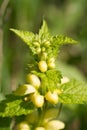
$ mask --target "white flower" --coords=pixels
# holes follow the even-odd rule
[[[71,80],[69,78],[64,76],[61,80],[61,84],[63,84],[69,82]]]
[[[46,130],[59,130],[64,128],[65,126],[65,125],[62,121],[56,120],[51,120],[53,121],[49,121],[45,126]]]
[[[36,127],[35,130],[47,130],[43,127]]]
[[[32,85],[28,84],[24,84],[24,85],[18,87],[16,91],[15,92],[16,95],[20,95],[21,96],[29,94],[36,92],[36,90]]]

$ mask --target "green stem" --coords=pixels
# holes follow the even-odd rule
[[[40,117],[37,125],[38,126],[44,125],[43,124],[44,115],[47,110],[48,105],[46,101],[43,107],[38,109]]]
[[[63,104],[61,102],[59,108],[58,116],[59,118],[62,108]]]

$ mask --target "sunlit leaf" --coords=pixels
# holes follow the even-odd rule
[[[62,103],[71,104],[81,104],[87,101],[87,84],[76,80],[72,80],[69,82],[61,85],[60,87],[63,91],[63,93],[59,95],[60,99],[60,100]]]

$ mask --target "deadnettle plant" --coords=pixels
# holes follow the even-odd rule
[[[9,29],[17,35],[26,43],[29,48],[32,58],[33,59],[29,65],[29,70],[25,78],[26,82],[22,85],[21,85],[11,94],[6,96],[6,99],[0,103],[0,116],[3,117],[18,117],[23,115],[24,117],[21,122],[16,122],[15,127],[16,130],[59,130],[64,129],[65,125],[66,124],[58,119],[60,111],[62,104],[80,104],[86,101],[87,101],[87,85],[78,81],[74,79],[69,79],[69,78],[65,76],[63,77],[60,71],[57,69],[56,64],[56,58],[60,49],[61,45],[66,44],[77,44],[77,41],[73,40],[73,39],[66,36],[61,35],[51,36],[49,32],[47,24],[45,20],[43,20],[43,23],[41,29],[40,29],[38,34],[35,34],[31,32],[18,30],[14,29]],[[4,107],[3,112],[1,108],[1,107],[4,103]]]

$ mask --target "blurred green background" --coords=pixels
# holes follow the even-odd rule
[[[28,69],[27,65],[30,58],[29,53],[28,47],[16,36],[11,32],[10,33],[9,28],[13,28],[25,30],[32,31],[35,33],[37,33],[43,19],[44,17],[47,22],[51,33],[51,34],[55,35],[56,34],[64,34],[69,36],[79,41],[79,45],[66,45],[62,47],[60,52],[61,52],[58,57],[59,59],[57,68],[61,70],[63,74],[72,78],[73,77],[77,78],[79,80],[86,81],[87,77],[87,0],[0,0],[0,100],[2,100],[3,99],[5,94],[11,93],[11,91],[15,90],[18,85],[23,83],[24,82],[26,73],[28,73]],[[63,112],[60,116],[66,123],[67,124],[65,130],[87,130],[87,104],[83,105],[72,105],[64,106],[63,108]],[[7,128],[1,128],[0,130],[7,130]],[[0,121],[2,120],[1,118]],[[9,120],[8,123],[9,125]]]

